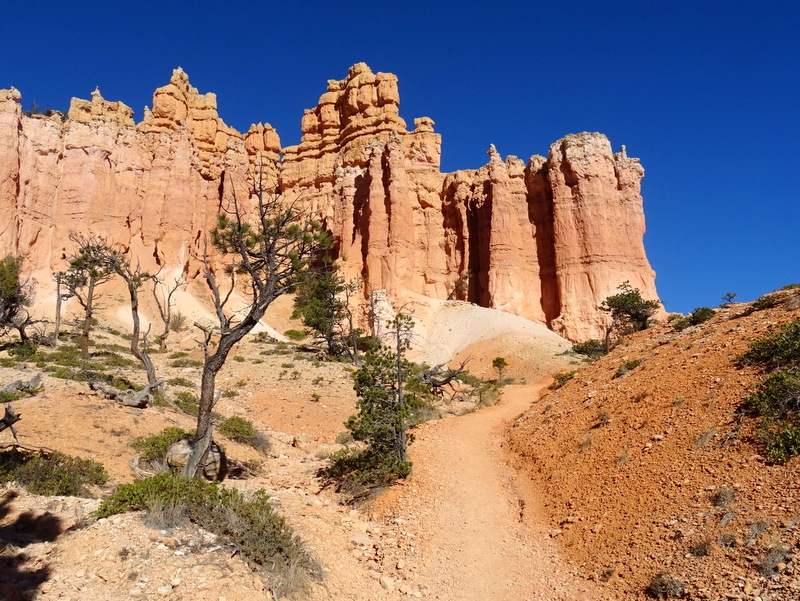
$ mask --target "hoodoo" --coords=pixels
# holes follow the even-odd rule
[[[658,298],[643,244],[644,222],[640,184],[644,171],[637,159],[627,157],[624,147],[616,154],[605,136],[594,132],[569,135],[551,145],[548,157],[534,155],[526,162],[511,155],[504,159],[492,145],[485,167],[446,174],[440,171],[441,138],[429,117],[415,118],[413,131],[399,115],[400,100],[396,75],[372,72],[365,63],[357,63],[343,80],[330,80],[316,107],[304,112],[300,145],[281,148],[277,132],[268,124],[253,125],[245,135],[229,127],[218,117],[215,94],[199,94],[181,69],[175,69],[169,84],[155,91],[152,110],[145,108],[143,121],[135,124],[129,107],[103,99],[98,89],[89,100],[73,99],[68,114],[26,115],[20,109],[21,94],[15,89],[0,91],[0,254],[19,253],[43,283],[50,272],[61,268],[60,255],[70,232],[88,228],[131,250],[144,261],[183,270],[190,279],[199,273],[204,234],[213,226],[218,211],[234,190],[244,192],[252,165],[264,165],[289,199],[298,197],[333,235],[336,252],[347,278],[363,276],[367,290],[385,289],[395,299],[411,292],[439,299],[458,299],[514,313],[545,325],[573,341],[600,336],[606,317],[596,306],[627,280],[647,298]]]

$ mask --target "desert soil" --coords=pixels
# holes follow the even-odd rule
[[[752,368],[739,369],[731,359],[747,348],[747,341],[800,314],[797,303],[745,315],[742,304],[720,310],[711,321],[678,333],[666,324],[633,336],[609,355],[590,365],[563,351],[571,346],[548,335],[521,334],[503,326],[459,329],[463,309],[454,305],[430,317],[425,335],[438,339],[438,356],[471,357],[470,372],[493,378],[492,357],[507,357],[509,383],[497,405],[463,415],[464,404],[448,407],[454,415],[418,427],[412,448],[413,476],[358,506],[316,478],[355,404],[348,365],[318,361],[295,347],[244,341],[219,376],[221,389],[233,391],[219,402],[219,413],[247,417],[272,441],[267,453],[221,438],[230,457],[263,462],[259,476],[225,483],[248,493],[264,488],[322,567],[325,581],[312,584],[299,598],[319,601],[527,599],[643,599],[647,582],[663,570],[684,581],[687,599],[789,601],[800,598],[794,554],[800,543],[800,469],[796,459],[783,466],[768,465],[760,454],[752,419],[738,431],[734,412],[760,375]],[[149,599],[231,601],[271,598],[272,580],[249,567],[234,550],[190,523],[167,529],[137,512],[97,521],[88,517],[99,501],[91,499],[38,497],[8,485],[0,498],[0,599],[72,600]],[[15,402],[20,440],[104,462],[113,484],[132,480],[133,437],[153,434],[170,425],[192,428],[194,420],[169,408],[128,409],[89,392],[84,384],[45,375],[43,393]],[[197,367],[171,367],[171,356],[155,355],[161,377],[200,381]],[[558,391],[542,390],[547,375],[580,368],[578,375]],[[0,367],[0,383],[34,375],[35,366]],[[776,547],[788,550],[771,575],[758,572],[767,554]],[[200,354],[190,335],[170,343],[196,360]],[[724,486],[734,491],[734,501],[718,508],[712,498]],[[96,342],[126,344],[106,328]],[[635,359],[641,364],[616,378],[621,362]],[[708,556],[693,553],[702,542],[708,542]],[[482,312],[481,321],[503,318]],[[191,389],[169,386],[169,394]],[[127,376],[142,379],[140,370]]]

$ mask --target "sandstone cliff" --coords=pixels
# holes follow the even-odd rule
[[[67,115],[23,115],[16,89],[0,91],[0,253],[21,253],[44,282],[49,272],[63,267],[60,257],[70,232],[91,230],[131,250],[147,264],[179,268],[190,278],[198,276],[204,236],[233,190],[244,192],[251,167],[261,165],[289,198],[298,197],[334,236],[336,250],[348,278],[364,277],[366,290],[386,289],[398,301],[407,293],[463,300],[528,317],[575,341],[600,336],[605,317],[595,307],[627,279],[649,298],[657,298],[653,276],[643,249],[644,218],[639,184],[644,172],[637,159],[613,151],[602,134],[569,135],[551,146],[548,158],[534,155],[527,163],[511,155],[504,160],[492,146],[486,167],[443,175],[440,170],[441,139],[429,117],[415,118],[413,131],[399,115],[398,78],[357,63],[341,81],[331,80],[315,108],[304,111],[301,144],[281,149],[278,134],[267,124],[253,125],[245,135],[225,125],[217,114],[215,94],[199,94],[181,69],[175,70],[168,85],[158,89],[141,123],[134,123],[131,109],[120,102],[108,102],[96,90],[89,100],[73,99]]]
[[[429,118],[416,119],[412,132],[398,115],[399,96],[394,75],[371,72],[363,62],[354,66],[343,81],[330,81],[316,108],[306,111],[302,123],[303,138],[298,146],[285,148],[281,172],[285,192],[301,195],[333,234],[348,276],[362,275],[370,289],[385,289],[396,298],[409,291],[437,298],[455,298],[514,313],[544,324],[574,341],[601,336],[605,317],[596,306],[627,279],[648,298],[657,298],[653,273],[643,249],[644,219],[639,185],[644,172],[637,159],[628,158],[624,151],[614,154],[606,137],[595,133],[570,135],[552,145],[548,157],[533,156],[527,164],[513,155],[503,160],[494,147],[489,148],[489,163],[480,169],[444,174],[439,171],[441,140]]]

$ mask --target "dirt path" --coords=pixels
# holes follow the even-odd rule
[[[425,583],[429,598],[457,601],[499,600],[518,601],[533,599],[564,600],[590,600],[608,599],[598,590],[575,577],[574,570],[558,553],[544,523],[535,516],[515,480],[514,470],[505,464],[501,443],[504,426],[522,412],[539,393],[541,386],[520,385],[506,387],[500,404],[462,417],[429,423],[418,429],[417,439],[411,448],[415,472],[408,485],[403,488],[392,512],[396,520],[407,520],[419,544],[408,557],[408,570],[416,574],[416,581]]]

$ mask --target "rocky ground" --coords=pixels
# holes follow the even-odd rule
[[[721,445],[735,427],[732,413],[758,375],[752,369],[737,370],[729,358],[745,349],[747,340],[799,313],[785,306],[742,317],[743,306],[735,305],[703,324],[677,334],[667,324],[633,337],[607,357],[586,367],[562,389],[541,394],[546,375],[582,366],[579,357],[561,353],[568,345],[507,334],[450,340],[447,352],[472,357],[471,371],[491,378],[491,358],[502,355],[509,361],[508,384],[498,405],[422,425],[411,448],[415,469],[410,479],[357,507],[315,478],[355,402],[346,364],[321,362],[291,346],[244,341],[219,376],[222,389],[231,391],[216,408],[221,414],[246,416],[268,435],[272,445],[266,454],[221,438],[230,457],[264,462],[259,476],[226,481],[244,492],[265,489],[323,568],[324,582],[312,585],[301,598],[327,600],[407,599],[476,600],[481,599],[639,599],[652,576],[663,569],[684,580],[691,599],[798,599],[796,568],[790,553],[769,577],[756,570],[770,548],[782,543],[796,550],[800,493],[796,460],[784,466],[766,466],[752,439],[752,423]],[[0,539],[5,570],[0,577],[0,599],[243,599],[270,598],[270,579],[250,568],[235,551],[188,522],[171,529],[137,512],[97,521],[87,517],[98,501],[90,499],[38,497],[9,485],[0,503]],[[130,440],[175,425],[191,429],[194,420],[167,407],[129,409],[91,393],[83,383],[45,376],[43,393],[15,402],[20,440],[103,462],[115,483],[132,480]],[[160,377],[200,381],[197,367],[173,367],[174,358],[156,354]],[[169,352],[186,351],[186,359],[199,359],[199,351],[188,333],[182,341],[175,337]],[[34,374],[35,366],[0,368],[0,383]],[[729,506],[715,507],[711,497],[724,485],[736,492]],[[623,360],[637,358],[644,362],[622,377],[611,379]],[[105,327],[97,343],[125,344]],[[691,552],[707,539],[709,555],[697,556]],[[719,544],[722,534],[732,534],[732,547]],[[171,395],[186,388],[170,386]]]

